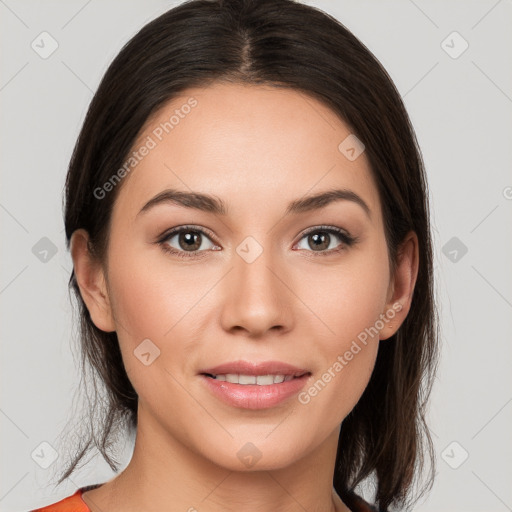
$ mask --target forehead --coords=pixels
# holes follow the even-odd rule
[[[303,92],[287,88],[279,88],[270,86],[217,83],[209,87],[188,89],[168,102],[149,118],[141,130],[132,150],[138,153],[138,160],[124,180],[119,200],[122,206],[140,209],[145,201],[166,188],[196,191],[221,197],[230,205],[230,211],[259,208],[267,209],[279,204],[285,204],[304,195],[332,188],[347,188],[362,196],[373,210],[378,209],[379,200],[365,152],[352,161],[340,149],[340,143],[353,137],[349,126],[324,104]]]

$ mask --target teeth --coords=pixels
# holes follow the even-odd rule
[[[222,381],[226,381],[230,383],[242,384],[243,385],[247,384],[266,385],[270,385],[289,381],[295,378],[291,375],[283,376],[285,375],[263,375],[259,376],[238,374],[226,374],[224,375],[217,375],[212,377],[216,379]]]
[[[278,380],[280,376],[275,376],[276,378],[275,380],[273,375],[264,375],[262,376],[257,376],[256,381],[257,385],[271,385],[275,383],[279,383],[280,381]]]

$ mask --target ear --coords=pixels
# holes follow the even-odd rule
[[[387,339],[396,333],[407,316],[411,306],[414,289],[416,282],[419,264],[419,254],[417,234],[413,231],[409,231],[398,250],[397,257],[397,267],[394,276],[391,277],[390,284],[388,291],[388,298],[385,309],[383,313],[388,319],[380,334],[380,339],[383,340]],[[396,313],[391,317],[392,312]]]
[[[106,332],[112,332],[116,330],[104,274],[101,264],[91,253],[88,246],[89,236],[87,232],[83,229],[78,229],[73,232],[71,239],[71,254],[73,262],[75,275],[80,292],[90,314],[92,320],[96,327]]]

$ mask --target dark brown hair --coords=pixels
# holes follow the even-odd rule
[[[380,344],[375,369],[359,402],[342,423],[333,484],[342,499],[369,477],[375,480],[375,501],[383,510],[391,505],[402,506],[412,502],[412,491],[418,474],[424,474],[426,454],[432,463],[422,493],[432,486],[434,453],[424,414],[437,363],[438,323],[434,300],[433,268],[427,185],[420,151],[405,107],[389,75],[368,49],[336,19],[318,9],[289,0],[191,0],[173,8],[142,28],[121,50],[105,74],[92,101],[71,158],[65,189],[65,226],[68,249],[72,233],[82,227],[90,234],[90,249],[101,262],[105,260],[112,208],[122,182],[100,200],[94,194],[123,164],[146,121],[162,106],[189,87],[205,87],[216,81],[268,85],[293,89],[316,98],[337,114],[363,143],[380,196],[391,268],[394,272],[402,240],[411,229],[418,235],[420,259],[418,275],[410,312],[396,335]],[[126,428],[133,432],[137,424],[137,395],[124,369],[116,333],[104,333],[93,324],[72,272],[69,283],[78,304],[83,385],[93,382],[77,446],[58,484],[70,476],[90,450],[96,447],[115,472],[119,469],[111,451],[114,439]]]

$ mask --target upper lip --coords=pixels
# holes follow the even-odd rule
[[[286,375],[300,376],[310,372],[306,369],[300,368],[284,362],[276,361],[268,361],[257,363],[252,363],[247,361],[239,360],[238,361],[228,362],[202,370],[198,373],[204,374],[217,375],[236,374],[260,376],[265,375]]]

